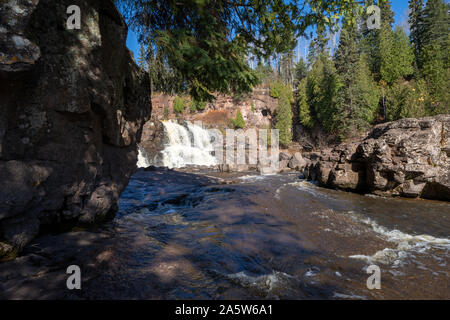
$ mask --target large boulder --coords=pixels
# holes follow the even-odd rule
[[[305,167],[305,175],[311,179],[318,180],[321,185],[329,187],[352,191],[373,193],[386,196],[420,197],[429,199],[450,200],[450,115],[439,115],[439,116],[416,119],[405,119],[375,126],[363,141],[356,143],[344,143],[330,150],[323,150],[319,157],[314,153],[314,164]]]
[[[140,138],[143,124],[148,120],[151,112],[150,91],[148,77],[135,63],[126,45],[127,27],[112,0],[4,0],[0,7],[0,177],[2,184],[0,191],[0,260],[13,256],[41,231],[50,229],[98,222],[115,214],[119,197],[136,167],[137,150],[136,145]],[[81,8],[81,28],[73,30],[66,29],[67,9],[73,3]]]
[[[296,152],[292,158],[290,160],[288,164],[288,167],[292,169],[301,171],[306,167],[307,163],[307,161],[302,157],[301,153],[297,152]]]

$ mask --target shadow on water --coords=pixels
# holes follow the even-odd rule
[[[75,299],[314,299],[354,299],[422,297],[430,292],[423,283],[417,285],[426,289],[404,292],[411,289],[402,282],[418,270],[407,267],[383,266],[383,292],[374,292],[367,289],[365,268],[368,262],[348,257],[357,254],[373,254],[392,244],[355,219],[348,211],[360,212],[364,208],[371,214],[395,207],[396,201],[376,201],[372,198],[325,190],[312,186],[304,188],[296,175],[234,179],[231,183],[210,175],[163,169],[140,170],[133,176],[119,203],[119,211],[115,219],[102,227],[94,230],[82,230],[56,235],[46,235],[35,240],[17,260],[0,264],[0,297],[4,299],[21,298],[47,299],[52,298]],[[72,264],[79,265],[82,271],[82,290],[70,291],[66,289],[66,267]],[[448,278],[441,269],[432,269],[440,275],[430,283]],[[439,207],[442,203],[423,202],[425,206]],[[443,294],[436,290],[437,298]],[[406,212],[411,204],[406,203]]]

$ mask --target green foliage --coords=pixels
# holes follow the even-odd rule
[[[287,85],[292,85],[294,81],[294,54],[292,50],[290,52],[284,53],[279,57],[278,72],[279,77],[282,82]]]
[[[190,104],[191,112],[199,111],[203,111],[206,107],[207,103],[206,101],[201,101],[194,99],[196,98],[191,98]]]
[[[235,118],[230,120],[232,125],[235,129],[243,129],[245,126],[245,121],[243,117],[240,108],[239,110],[238,108],[237,113]]]
[[[166,66],[174,76],[171,80],[178,81],[176,87],[188,91],[190,95],[200,100],[213,99],[212,92],[249,92],[258,81],[257,73],[249,67],[245,57],[250,53],[257,57],[267,58],[276,53],[287,52],[295,46],[295,39],[304,34],[307,27],[314,24],[322,26],[336,22],[338,16],[352,13],[355,9],[362,10],[362,6],[355,6],[353,1],[335,0],[326,1],[318,0],[310,0],[307,5],[302,7],[295,1],[263,0],[234,1],[224,0],[211,1],[203,0],[186,0],[182,1],[172,0],[163,1],[115,0],[128,23],[139,36],[139,40],[154,51],[150,55],[157,58],[159,66]]]
[[[282,95],[286,88],[285,84],[280,80],[273,81],[275,82],[270,83],[270,95],[271,97],[276,99],[280,99]]]
[[[329,40],[327,36],[326,30],[323,26],[319,26],[317,29],[317,33],[314,39],[310,42],[308,58],[307,57],[309,66],[311,66],[323,55],[328,55],[328,51],[327,47]]]
[[[337,108],[338,93],[342,84],[337,74],[332,61],[331,61],[327,55],[322,55],[314,64],[308,76],[306,87],[309,106],[315,120],[329,133],[335,133],[337,126],[341,121]]]
[[[197,110],[195,104],[194,105],[192,98],[189,104],[189,110],[191,114],[195,113]]]
[[[387,102],[386,118],[389,122],[403,118],[418,117],[424,117],[427,113],[426,106],[428,99],[423,81],[416,83],[414,82],[410,83],[403,80],[399,80],[388,90],[386,98]]]
[[[257,74],[258,78],[261,83],[266,84],[271,82],[275,79],[273,79],[274,74],[273,70],[270,65],[267,65],[259,61],[255,70]]]
[[[252,100],[251,107],[251,111],[254,112],[255,112],[255,105],[253,101]]]
[[[414,56],[413,51],[410,45],[408,37],[402,28],[397,27],[394,33],[390,28],[383,28],[380,32],[380,71],[381,79],[390,85],[391,85],[401,78],[405,78],[413,73],[413,66]]]
[[[168,120],[169,118],[169,108],[166,106],[164,106],[163,112],[163,116],[165,120]]]
[[[308,69],[306,64],[304,60],[301,57],[295,67],[294,74],[294,79],[295,79],[294,83],[298,85],[302,80],[306,78],[308,73]]]
[[[148,66],[147,59],[147,55],[143,45],[141,44],[140,46],[139,53],[137,61],[138,65],[145,70],[147,70]]]
[[[365,129],[373,122],[379,101],[379,95],[376,85],[372,79],[367,59],[365,55],[358,56],[357,34],[356,25],[346,25],[342,31],[339,45],[335,57],[335,61],[337,72],[342,83],[338,93],[338,98],[337,111],[339,115],[338,123],[334,126],[338,135],[342,138],[346,138],[349,133],[356,133],[361,130]]]
[[[180,114],[184,113],[186,107],[186,103],[185,99],[178,96],[177,95],[174,99],[173,104],[173,109],[175,113]]]
[[[281,85],[277,84],[274,88],[278,96],[278,105],[276,111],[276,123],[275,128],[279,130],[279,141],[282,147],[287,147],[292,141],[292,119],[293,115],[292,113],[291,104],[293,101],[292,90],[289,86]]]
[[[345,120],[344,120],[341,129],[341,136],[346,136],[349,132],[349,130],[358,132],[358,131],[367,129],[374,121],[380,98],[380,94],[377,87],[370,74],[369,66],[366,58],[363,54],[359,59],[355,71],[355,81],[352,86],[348,88],[350,90],[343,90],[342,93],[346,95],[345,98],[351,97],[351,101],[347,100],[347,104],[344,109]],[[342,129],[345,129],[344,134],[342,134]]]
[[[423,0],[409,0],[409,20],[408,20],[410,27],[410,40],[413,46],[416,62],[417,67],[421,68],[420,57],[422,48],[423,34]]]
[[[430,95],[430,104],[428,108],[430,114],[449,113],[450,109],[450,38],[448,31],[448,27],[450,24],[450,17],[448,12],[450,8],[450,4],[445,3],[443,0],[428,0],[423,13],[423,29],[422,31],[423,37],[421,41],[422,47],[420,58],[420,62],[422,67],[421,74],[426,82]]]
[[[314,125],[314,119],[312,118],[311,111],[308,104],[308,99],[306,87],[307,83],[307,79],[305,78],[300,81],[300,82],[298,86],[297,97],[297,104],[299,115],[299,117],[301,124],[308,128],[312,128]]]

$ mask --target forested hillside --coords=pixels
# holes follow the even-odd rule
[[[318,23],[310,43],[307,59],[294,62],[296,54],[292,40],[274,43],[274,49],[269,56],[251,54],[254,69],[241,66],[239,70],[221,69],[216,72],[228,72],[224,77],[237,77],[241,84],[232,79],[223,83],[206,83],[186,79],[186,69],[170,63],[163,50],[153,51],[156,46],[141,47],[139,63],[150,71],[153,90],[182,96],[192,94],[197,100],[208,99],[210,88],[240,96],[262,81],[271,88],[272,96],[280,99],[275,126],[279,130],[282,144],[288,146],[292,139],[292,127],[296,120],[307,128],[320,127],[327,133],[337,136],[343,140],[366,130],[374,124],[406,118],[428,116],[450,112],[449,99],[450,74],[449,61],[449,4],[442,0],[410,0],[409,5],[409,30],[396,26],[390,1],[377,1],[381,11],[381,27],[377,29],[367,29],[368,14],[361,10],[351,10],[336,24]],[[340,37],[334,51],[330,49],[330,35],[336,34]],[[295,37],[296,30],[283,27],[284,36]],[[239,61],[250,60],[250,56],[240,55]],[[287,107],[295,100],[293,112]],[[216,63],[205,60],[197,63]],[[291,96],[287,91],[293,92],[294,100]],[[271,36],[277,30],[271,30]],[[293,119],[297,113],[299,119]]]

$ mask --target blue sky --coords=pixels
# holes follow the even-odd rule
[[[408,19],[408,0],[391,0],[393,10],[395,14],[395,24],[398,25],[405,26]],[[128,34],[127,43],[128,48],[134,52],[135,58],[137,58],[140,45],[138,43],[137,37],[135,33],[130,30]]]

